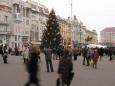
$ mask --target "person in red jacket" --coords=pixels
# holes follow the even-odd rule
[[[93,61],[93,67],[96,68],[97,68],[97,64],[99,56],[99,52],[98,54],[97,50],[94,50],[92,57]]]

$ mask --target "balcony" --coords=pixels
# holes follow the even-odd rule
[[[21,21],[19,22],[23,21],[22,14],[20,13],[15,13],[14,15],[15,21]]]
[[[26,3],[25,3],[24,7],[27,8],[31,8],[30,4]]]
[[[0,0],[0,5],[4,6],[11,7],[11,2],[10,2],[7,0]]]
[[[1,19],[0,24],[1,25],[9,25],[9,22],[7,21],[2,21]]]
[[[0,30],[0,35],[10,35],[11,34],[10,31],[3,31],[1,32]]]
[[[12,3],[15,4],[20,4],[20,0],[13,0]]]

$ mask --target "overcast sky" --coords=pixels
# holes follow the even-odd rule
[[[73,15],[76,15],[78,19],[79,20],[83,22],[83,23],[87,28],[87,29],[91,30],[96,29],[98,33],[103,29],[106,27],[114,27],[115,25],[115,0],[73,0]],[[70,7],[71,0],[33,0],[39,2],[44,5],[48,7],[50,11],[52,7],[53,9],[54,7],[54,9],[56,13],[56,15],[60,15],[61,17],[66,18],[69,16],[71,16],[71,5]]]

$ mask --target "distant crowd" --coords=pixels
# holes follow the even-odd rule
[[[96,69],[98,68],[97,66],[99,58],[101,61],[103,57],[103,56],[107,56],[110,61],[112,61],[115,57],[115,48],[86,48],[88,47],[82,48],[78,48],[76,47],[72,49],[71,47],[64,48],[63,46],[58,47],[57,49],[53,49],[49,46],[43,49],[42,50],[42,54],[43,52],[45,56],[46,66],[46,71],[49,72],[53,72],[55,71],[53,67],[52,60],[59,60],[58,71],[59,76],[56,81],[56,86],[70,86],[71,84],[71,82],[74,76],[73,65],[73,61],[77,61],[79,55],[83,57],[83,63],[81,64],[88,66],[92,65],[91,66]],[[15,55],[17,56],[20,55],[23,57],[23,61],[26,66],[27,70],[27,71],[29,74],[29,79],[25,86],[30,86],[31,84],[35,84],[36,86],[40,86],[39,79],[38,77],[37,79],[37,75],[39,72],[39,67],[38,63],[42,62],[41,61],[41,59],[40,55],[41,51],[39,47],[32,45],[26,44],[28,45],[25,45],[23,50],[21,51],[18,50],[18,48],[13,49],[16,51],[12,51],[12,48],[10,48],[6,45],[3,46],[2,44],[0,47],[0,53],[3,58],[3,62],[6,64],[8,63],[7,58],[8,58],[8,54]]]

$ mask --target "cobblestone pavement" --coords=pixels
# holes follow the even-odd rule
[[[111,62],[105,57],[100,61],[98,63],[98,67],[97,69],[93,69],[92,67],[83,66],[82,63],[82,57],[79,57],[77,61],[73,61],[74,65],[74,68],[75,76],[72,82],[71,86],[115,86],[115,61],[111,61]],[[23,65],[23,60],[21,56],[9,56],[8,61],[10,63],[6,64],[3,64],[2,57],[0,57],[0,86],[24,86],[28,78],[28,73],[26,71],[24,63]],[[47,73],[46,70],[46,66],[45,62],[44,55],[41,55],[40,72],[40,74],[41,86],[56,86],[56,79],[58,76],[57,72],[58,64],[58,60],[53,60],[53,64],[54,68],[55,71],[52,73]]]

